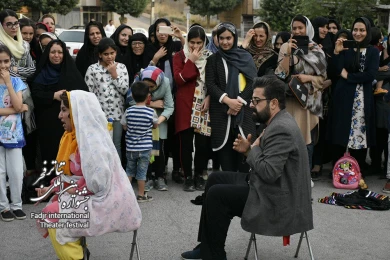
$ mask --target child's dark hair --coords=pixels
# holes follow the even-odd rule
[[[117,51],[117,47],[113,39],[109,38],[105,38],[101,39],[97,47],[98,47],[98,52],[101,54],[105,51],[110,48],[110,47],[116,51]]]
[[[139,103],[140,102],[144,102],[146,99],[149,93],[149,86],[145,83],[141,81],[139,81],[132,84],[131,87],[132,96],[135,102]]]
[[[0,53],[6,53],[10,58],[11,60],[12,55],[10,50],[9,49],[6,45],[0,45]]]
[[[22,18],[20,20],[19,18],[20,28],[21,31],[23,27],[27,27],[29,26],[33,28],[34,32],[35,35],[36,26],[35,22],[34,22],[31,20],[27,18]]]

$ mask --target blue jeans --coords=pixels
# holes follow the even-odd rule
[[[126,174],[130,177],[134,177],[138,180],[146,180],[146,176],[148,168],[151,155],[151,150],[147,150],[143,151],[137,151],[135,152],[131,151],[127,151],[126,155],[127,159]]]

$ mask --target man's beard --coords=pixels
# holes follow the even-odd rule
[[[266,124],[269,120],[271,116],[271,114],[269,104],[267,104],[267,105],[263,110],[259,112],[254,108],[251,110],[253,111],[252,118],[253,121],[263,124]]]

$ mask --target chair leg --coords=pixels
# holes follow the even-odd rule
[[[252,243],[253,242],[254,242],[255,254],[255,260],[258,260],[257,253],[257,247],[255,233],[252,233],[250,238],[249,241],[249,242],[246,254],[244,258],[246,260],[248,260],[249,254],[251,249]]]
[[[296,253],[294,257],[297,258],[298,256],[298,255],[301,245],[304,235],[305,236],[307,243],[310,255],[311,260],[314,260],[314,258],[311,246],[309,240],[307,233],[308,232],[302,232],[300,236],[300,238],[297,248]]]
[[[134,250],[134,248],[137,254],[137,259],[140,260],[139,248],[138,245],[137,235],[137,231],[136,229],[133,233],[133,239],[131,245],[132,245],[131,247],[130,258],[128,259],[132,260],[133,258]]]

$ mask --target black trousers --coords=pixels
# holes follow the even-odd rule
[[[248,183],[249,173],[229,172],[215,172],[210,175],[207,181],[205,189],[205,198],[203,202],[199,227],[198,238],[198,242],[201,242],[201,254],[203,260],[222,260],[226,258],[226,253],[224,249],[226,239],[231,220],[235,216],[241,217],[249,192],[249,187]]]
[[[168,165],[168,161],[169,157],[172,157],[173,163],[173,171],[179,171],[180,167],[180,159],[179,150],[178,137],[175,133],[175,114],[172,114],[167,123],[168,123],[168,133],[167,138],[165,141],[164,151],[165,157],[165,166]]]
[[[194,149],[194,137],[195,139],[195,148],[194,165],[195,173],[194,178],[202,174],[203,170],[207,170],[207,166],[209,155],[210,149],[209,151],[210,143],[210,137],[199,134],[194,132],[194,128],[191,127],[178,133],[180,152],[180,164],[186,178],[188,177],[192,177],[192,153]]]
[[[166,140],[164,139],[160,139],[159,142],[160,145],[159,150],[159,156],[155,156],[155,159],[153,163],[149,165],[147,174],[147,178],[148,180],[161,178],[165,178],[165,174],[164,176],[165,170],[165,144]],[[152,172],[156,173],[155,174],[153,179]]]
[[[220,165],[222,169],[222,171],[227,171],[247,173],[249,172],[249,166],[245,161],[244,155],[234,150],[233,149],[233,143],[239,133],[239,129],[234,129],[230,128],[228,139],[225,145],[219,150],[217,152],[218,157]]]
[[[372,166],[375,173],[379,173],[381,174],[382,172],[386,173],[387,172],[388,150],[388,130],[384,128],[376,128],[376,146],[371,148],[370,151],[370,156],[372,160],[371,166]],[[384,171],[382,171],[381,167],[382,159],[382,154],[384,151],[384,156],[385,160],[384,163],[385,167]]]

